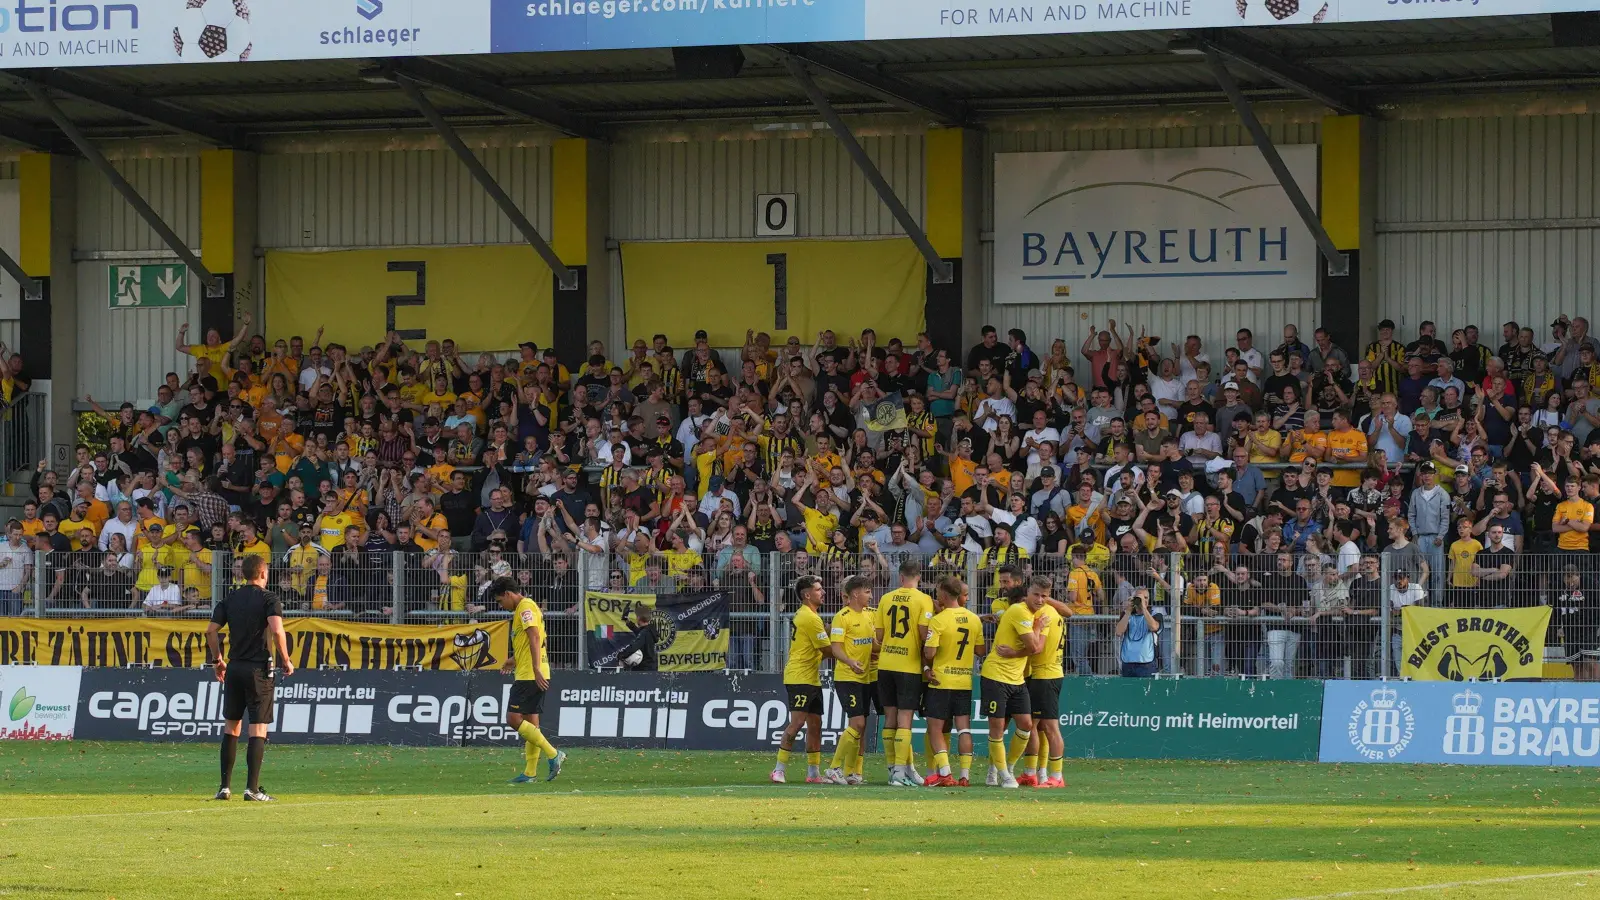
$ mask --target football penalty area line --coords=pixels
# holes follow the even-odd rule
[[[1424,885],[1356,890],[1285,899],[1288,900],[1336,900],[1346,898],[1391,895],[1416,892],[1446,890],[1458,888],[1517,883],[1538,880],[1600,874],[1600,869],[1551,872],[1439,883]]]

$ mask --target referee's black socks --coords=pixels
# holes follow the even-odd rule
[[[231,778],[237,755],[238,735],[224,734],[221,744],[220,762],[221,766],[221,780],[220,787],[224,789],[231,789]]]
[[[247,753],[248,790],[257,791],[260,787],[259,783],[266,742],[266,737],[249,737]]]

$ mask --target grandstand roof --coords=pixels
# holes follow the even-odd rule
[[[1224,102],[1202,54],[1175,52],[1187,36],[1163,30],[1088,34],[854,42],[796,46],[794,51],[829,63],[814,70],[830,97],[845,111],[872,112],[916,106],[933,119],[975,121],[1010,112]],[[1600,15],[1581,13],[1247,29],[1218,36],[1278,64],[1380,116],[1387,106],[1430,95],[1536,90],[1557,92],[1600,85]],[[214,125],[210,139],[308,133],[426,128],[426,123],[398,90],[373,76],[374,60],[91,68],[45,72],[64,109],[96,139],[136,138]],[[503,92],[492,99],[430,87],[429,97],[458,125],[527,124],[532,118],[522,103],[568,115],[566,130],[597,135],[624,124],[806,114],[811,107],[783,64],[783,49],[748,45],[736,77],[679,77],[669,48],[440,57],[419,62],[447,67],[449,75]],[[53,144],[59,135],[17,79],[39,72],[0,76],[0,134],[25,142]],[[1305,96],[1254,68],[1234,66],[1250,97],[1266,101]]]

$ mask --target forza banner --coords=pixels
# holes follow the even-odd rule
[[[1551,614],[1550,607],[1464,611],[1406,606],[1402,611],[1402,675],[1420,681],[1500,681],[1537,680],[1543,676],[1545,638]]]
[[[654,610],[653,624],[657,632],[655,647],[661,672],[720,671],[726,668],[729,642],[729,597],[722,592],[701,592],[655,595],[645,594],[615,594],[591,591],[585,597],[585,614],[589,629],[589,659],[595,668],[620,667],[636,646],[633,637],[637,623],[636,608],[642,606]]]
[[[1600,761],[1600,685],[1592,683],[1554,682],[1532,684],[1326,681],[1319,758],[1323,762],[1447,763],[1485,765],[1592,766]]]
[[[390,669],[400,666],[437,670],[497,669],[509,653],[509,629],[505,620],[463,625],[425,626],[375,624],[311,617],[290,617],[285,624],[291,657],[298,668],[309,670],[331,665],[358,669]],[[84,620],[5,618],[0,619],[0,663],[48,666],[143,666],[193,668],[204,665],[208,657],[205,641],[206,619],[88,619]],[[227,629],[221,636],[226,648]]]

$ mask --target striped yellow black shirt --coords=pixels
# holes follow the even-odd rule
[[[1379,342],[1375,341],[1368,345],[1365,358],[1374,364],[1374,379],[1382,392],[1389,393],[1397,391],[1401,371],[1405,365],[1405,348],[1397,341],[1391,342],[1386,351],[1381,347]],[[1380,356],[1385,356],[1395,365],[1391,366],[1379,366]]]
[[[968,551],[959,547],[954,549],[948,548],[942,548],[936,552],[931,562],[931,567],[937,571],[946,572],[964,573],[967,567]]]
[[[781,436],[766,434],[759,437],[758,441],[762,454],[765,472],[776,471],[779,467],[782,453],[787,449],[797,461],[804,457],[805,445],[800,439],[790,435]]]
[[[935,423],[930,411],[925,410],[918,413],[908,414],[907,419],[908,428],[918,442],[919,449],[924,459],[932,458],[935,454],[935,437],[930,427]]]

